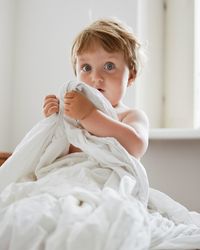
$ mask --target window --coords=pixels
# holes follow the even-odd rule
[[[144,71],[135,86],[134,93],[136,97],[136,105],[145,110],[150,120],[150,124],[152,128],[195,128],[200,126],[200,47],[200,29],[199,25],[200,21],[200,4],[198,0],[154,0],[150,1],[146,0],[141,0],[139,3],[138,22],[139,38],[141,38],[144,44],[147,44],[147,52],[148,61],[144,68]]]

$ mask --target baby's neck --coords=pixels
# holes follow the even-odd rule
[[[116,111],[118,114],[121,113],[125,112],[126,111],[130,109],[123,103],[121,102],[116,106],[114,107]]]

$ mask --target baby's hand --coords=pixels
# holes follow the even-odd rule
[[[86,118],[95,108],[95,107],[91,101],[86,97],[82,94],[78,92],[74,91],[69,91],[71,92],[66,93],[64,97],[64,114],[74,119],[78,120],[82,120]]]
[[[51,115],[55,113],[58,113],[59,111],[59,99],[54,95],[49,95],[45,97],[44,102],[43,109],[43,113],[45,117],[49,117]]]

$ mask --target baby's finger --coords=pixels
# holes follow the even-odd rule
[[[69,109],[64,109],[64,114],[70,117],[71,117],[71,113]]]
[[[56,101],[59,102],[59,99],[54,95],[49,95],[45,96],[43,103],[44,101],[44,103],[52,101]]]
[[[63,97],[68,98],[73,98],[76,94],[78,92],[74,91],[72,91],[65,93],[65,96]]]
[[[51,103],[47,104],[43,109],[43,111],[44,115],[48,117],[49,116],[54,113],[58,113],[59,111],[59,106]]]
[[[59,109],[60,108],[56,107],[52,106],[54,107],[49,108],[48,112],[50,115],[56,113],[60,112],[59,111]]]
[[[64,105],[71,105],[73,103],[72,99],[70,99],[66,98],[65,100],[64,98]]]
[[[58,107],[59,106],[57,102],[49,102],[47,103],[46,103],[45,107],[49,108],[53,107],[51,106]]]
[[[44,100],[45,99],[46,100],[50,98],[57,99],[59,98],[55,97],[57,96],[52,94],[50,95],[45,96]]]
[[[44,101],[43,107],[45,107],[50,104],[59,105],[59,99],[51,98],[47,99]]]

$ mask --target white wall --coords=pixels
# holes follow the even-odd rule
[[[146,112],[149,118],[151,128],[158,128],[163,127],[163,119],[164,121],[163,112],[164,78],[164,37],[164,17],[163,0],[140,0],[139,2],[138,23],[139,37],[143,44],[147,58],[147,62],[145,64],[137,83],[137,89],[136,93],[137,97],[137,105]]]
[[[164,116],[165,120],[164,123],[165,127],[180,128],[190,128],[194,127],[195,112],[194,105],[195,82],[194,75],[194,54],[195,56],[194,47],[194,1],[188,0],[178,0],[172,1],[168,0],[167,2],[166,18],[165,53],[165,70],[164,74],[165,86],[165,103]]]
[[[142,162],[147,172],[149,178],[150,186],[161,191],[165,193],[188,208],[188,209],[193,210],[200,212],[200,197],[199,193],[200,189],[199,181],[200,175],[200,156],[199,152],[200,146],[200,139],[192,140],[187,139],[185,140],[150,140],[149,147],[145,155],[142,160]]]
[[[194,23],[195,21],[195,29],[194,27],[195,35],[194,54],[194,64],[195,62],[194,77],[195,84],[194,93],[195,96],[194,101],[194,107],[195,113],[194,124],[196,128],[200,128],[200,2],[199,0],[195,0],[194,6],[195,12],[194,16],[195,18]]]
[[[12,111],[11,107],[12,103],[12,97],[11,92],[13,84],[13,63],[12,59],[13,49],[14,30],[13,29],[15,8],[13,0],[1,0],[0,3],[0,150],[9,150],[11,142],[8,138],[11,128],[11,123]]]
[[[15,39],[12,44],[6,44],[7,38],[5,38],[6,50],[4,54],[4,58],[10,57],[13,49],[12,57],[14,66],[12,74],[10,72],[6,75],[12,76],[12,82],[11,87],[13,95],[13,101],[12,112],[10,112],[12,127],[8,129],[9,122],[4,119],[4,129],[2,126],[2,143],[0,151],[8,149],[6,145],[9,137],[10,144],[9,149],[12,151],[30,128],[38,121],[42,118],[41,112],[42,108],[43,97],[48,94],[53,93],[58,93],[59,86],[65,82],[73,78],[72,68],[70,62],[70,50],[72,41],[79,31],[93,19],[100,17],[105,17],[116,16],[129,24],[137,32],[137,1],[127,0],[126,5],[120,0],[105,1],[105,0],[95,2],[90,0],[81,1],[75,0],[71,1],[61,0],[19,0],[14,2],[16,3],[15,17],[14,21],[15,25]],[[10,24],[12,21],[13,14],[11,10],[12,6],[12,2],[10,2],[7,18],[8,20],[3,20],[2,25],[4,25],[4,31],[12,35]],[[4,97],[3,103],[5,107],[10,100],[8,95],[9,89],[5,87],[3,91],[7,93],[7,97],[2,93]],[[129,92],[127,100],[128,104],[133,104],[133,92]],[[3,7],[7,5],[6,1],[2,2]],[[4,109],[5,114],[8,114],[7,109]],[[12,47],[10,53],[8,47]],[[13,40],[8,37],[8,41]],[[5,49],[1,46],[1,50]]]

